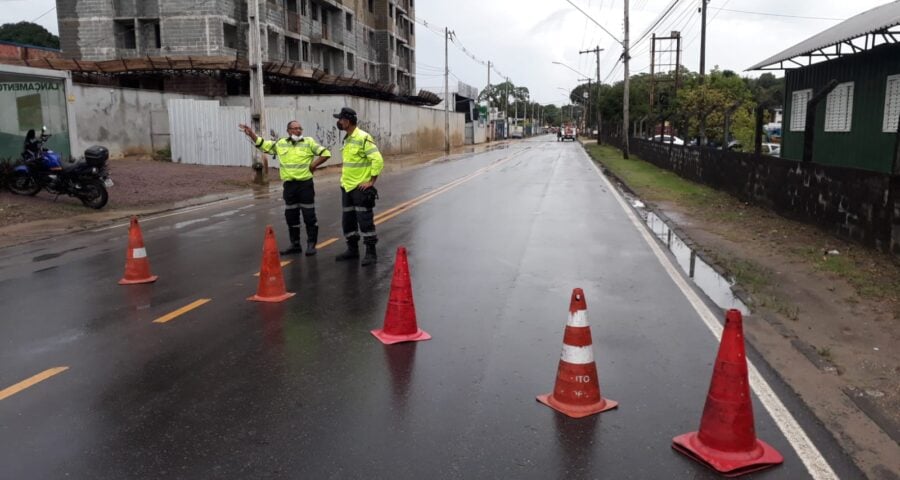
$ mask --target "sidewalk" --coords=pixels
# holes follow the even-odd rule
[[[44,191],[32,198],[15,195],[6,190],[0,190],[0,248],[79,231],[102,227],[133,215],[144,216],[198,205],[249,194],[264,195],[273,191],[281,191],[278,169],[270,169],[268,186],[255,185],[252,181],[255,173],[248,167],[231,167],[191,165],[152,160],[148,157],[134,157],[110,161],[110,173],[115,185],[109,189],[110,198],[108,206],[98,212],[84,207],[78,199],[65,196],[56,197]],[[418,167],[428,163],[507,146],[510,142],[498,141],[488,144],[472,145],[453,148],[449,157],[440,151],[400,155],[386,155],[385,174],[399,170]],[[316,173],[317,183],[336,183],[340,173],[340,164],[326,165]]]
[[[787,384],[795,390],[870,478],[897,478],[900,473],[900,353],[895,347],[900,339],[900,264],[895,257],[840,240],[814,227],[783,218],[769,211],[744,204],[731,196],[691,182],[638,159],[623,160],[619,150],[593,142],[583,142],[590,155],[671,226],[709,263],[720,267],[736,280],[735,293],[753,311],[745,323],[747,337]]]

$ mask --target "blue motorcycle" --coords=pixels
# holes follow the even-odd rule
[[[96,209],[102,209],[108,202],[108,193],[107,188],[113,186],[106,164],[109,156],[108,150],[101,146],[92,146],[85,151],[84,160],[71,164],[64,165],[59,154],[44,147],[50,136],[44,127],[39,138],[33,129],[27,132],[22,159],[14,166],[9,183],[9,189],[16,194],[34,196],[43,189],[58,196],[64,194],[78,198],[85,206]]]

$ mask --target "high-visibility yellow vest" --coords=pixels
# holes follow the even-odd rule
[[[256,143],[257,148],[268,154],[277,155],[280,165],[280,176],[283,181],[296,180],[307,180],[314,177],[309,168],[314,158],[318,156],[331,157],[330,151],[320,145],[310,137],[304,137],[296,143],[288,138],[282,138],[276,141],[268,141],[258,136]]]
[[[363,183],[370,181],[372,177],[380,174],[383,169],[384,161],[371,135],[357,127],[353,132],[345,138],[342,150],[343,161],[342,166],[341,185],[345,191],[350,192]]]

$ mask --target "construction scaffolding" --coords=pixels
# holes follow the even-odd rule
[[[668,37],[659,37],[654,33],[651,40],[650,89],[650,110],[651,116],[662,113],[674,101],[680,86],[681,60],[681,36],[679,31],[672,31]],[[669,85],[673,87],[669,89],[662,88]],[[674,75],[669,74],[674,70]]]

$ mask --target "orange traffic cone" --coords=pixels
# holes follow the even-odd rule
[[[382,329],[373,330],[370,332],[384,344],[392,344],[402,342],[428,340],[432,338],[428,333],[418,328],[417,323],[410,276],[408,266],[407,253],[405,247],[398,247],[397,252],[389,300]]]
[[[593,356],[591,332],[586,313],[586,302],[582,289],[576,288],[572,292],[568,319],[565,330],[563,350],[559,363],[554,392],[536,397],[538,401],[570,417],[581,418],[618,407],[618,402],[602,398],[596,366]]]
[[[149,262],[141,231],[137,217],[132,216],[129,231],[129,242],[126,254],[126,264],[124,277],[117,283],[124,285],[150,283],[157,280],[159,276],[151,275],[150,270]]]
[[[286,290],[281,268],[280,259],[273,228],[267,225],[265,236],[263,251],[263,257],[259,277],[258,289],[256,294],[248,298],[248,300],[274,303],[283,301],[295,295],[295,293],[286,292]]]
[[[769,445],[756,438],[742,328],[742,316],[740,311],[732,309],[727,312],[726,320],[702,417],[699,431],[681,435],[674,438],[672,448],[712,468],[725,476],[733,477],[774,466],[783,462],[783,456]]]

